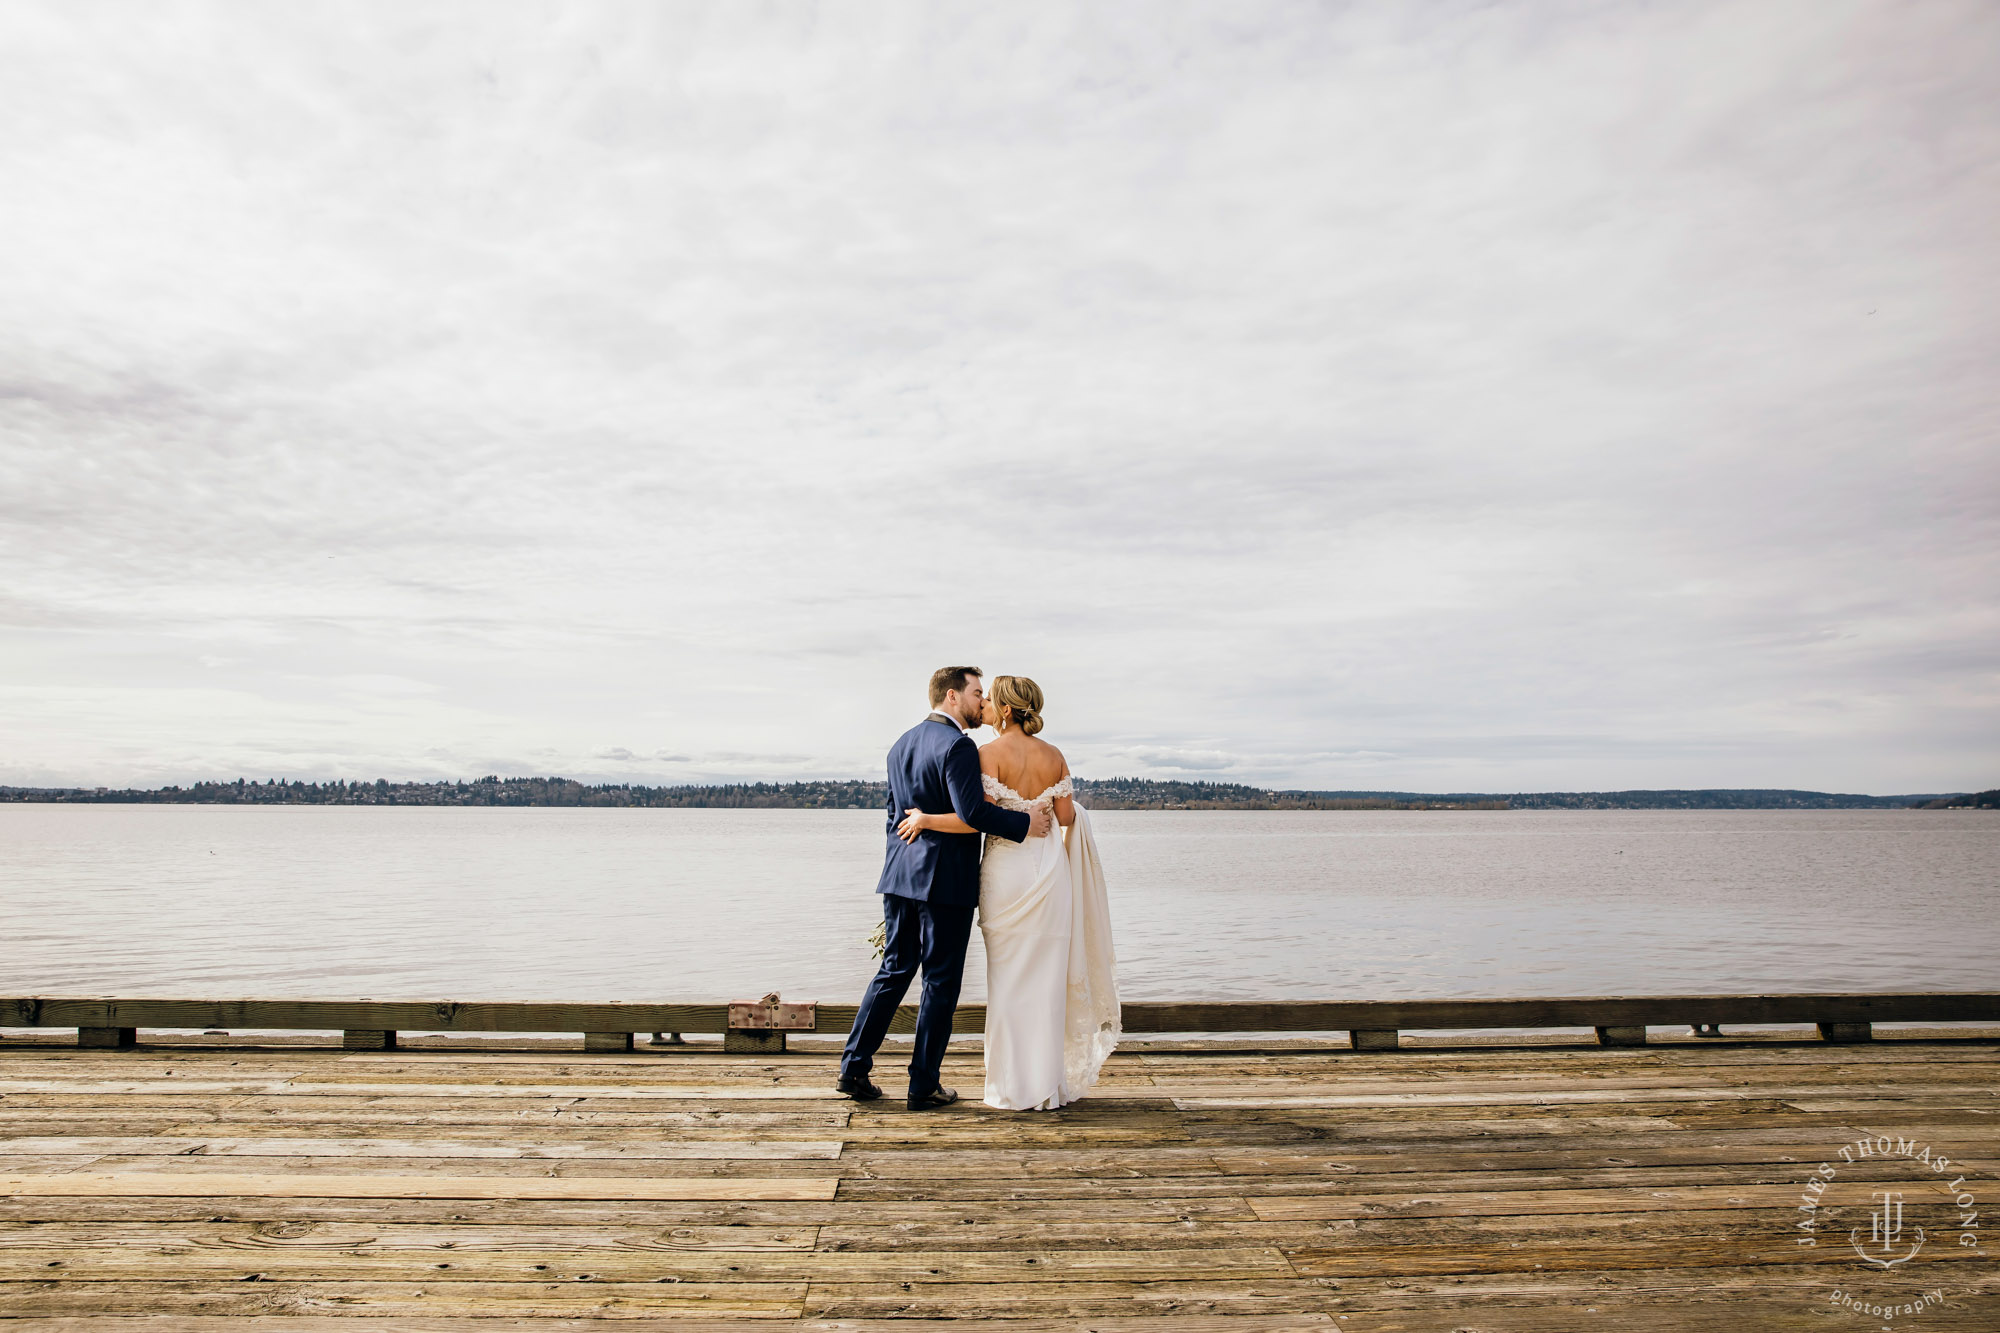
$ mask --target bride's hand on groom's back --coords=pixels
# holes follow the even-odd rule
[[[914,842],[923,830],[921,810],[914,808],[906,809],[903,819],[897,825],[897,836],[907,843]]]

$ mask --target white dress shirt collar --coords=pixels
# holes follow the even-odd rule
[[[960,720],[940,710],[933,709],[929,716],[949,722],[958,728],[962,734],[969,734],[968,730]]]

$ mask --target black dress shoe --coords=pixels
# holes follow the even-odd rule
[[[836,1092],[858,1101],[870,1101],[878,1099],[883,1095],[882,1090],[865,1076],[841,1076],[836,1085]]]
[[[908,1110],[915,1111],[940,1108],[954,1103],[959,1099],[956,1090],[944,1087],[939,1087],[924,1095],[908,1098],[905,1103]]]

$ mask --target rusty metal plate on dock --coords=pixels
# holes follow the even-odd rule
[[[816,1029],[816,1002],[790,1003],[734,1002],[728,1006],[728,1027],[733,1030],[812,1031]]]

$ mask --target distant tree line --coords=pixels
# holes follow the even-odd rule
[[[796,808],[882,807],[886,799],[886,784],[855,781],[816,781],[656,787],[626,784],[588,785],[561,777],[503,778],[491,775],[470,781],[402,782],[308,782],[283,780],[207,782],[145,790],[0,788],[0,800],[45,800],[106,803],[461,806]]]
[[[1930,809],[1959,808],[2000,809],[2000,789],[1938,798],[1923,803],[1919,808]]]
[[[1776,789],[1701,789],[1697,790],[1640,790],[1605,792],[1556,792],[1516,794],[1505,798],[1513,809],[1864,809],[1909,808],[1930,802],[1936,794],[1879,796]]]
[[[1404,793],[1318,792],[1263,789],[1248,785],[1198,781],[1117,778],[1074,781],[1079,795],[1091,809],[1246,809],[1269,810],[1329,809],[1508,809],[1505,796],[1479,795],[1438,796]]]
[[[882,809],[888,799],[884,782],[840,780],[661,786],[583,783],[560,777],[503,778],[490,775],[470,781],[402,782],[309,782],[286,780],[207,782],[150,789],[0,787],[0,801],[25,802],[190,804]],[[1973,794],[1877,796],[1766,789],[1726,789],[1504,794],[1273,790],[1232,783],[1128,778],[1076,779],[1077,792],[1092,809],[1112,810],[1821,809],[2000,807],[2000,790]]]

